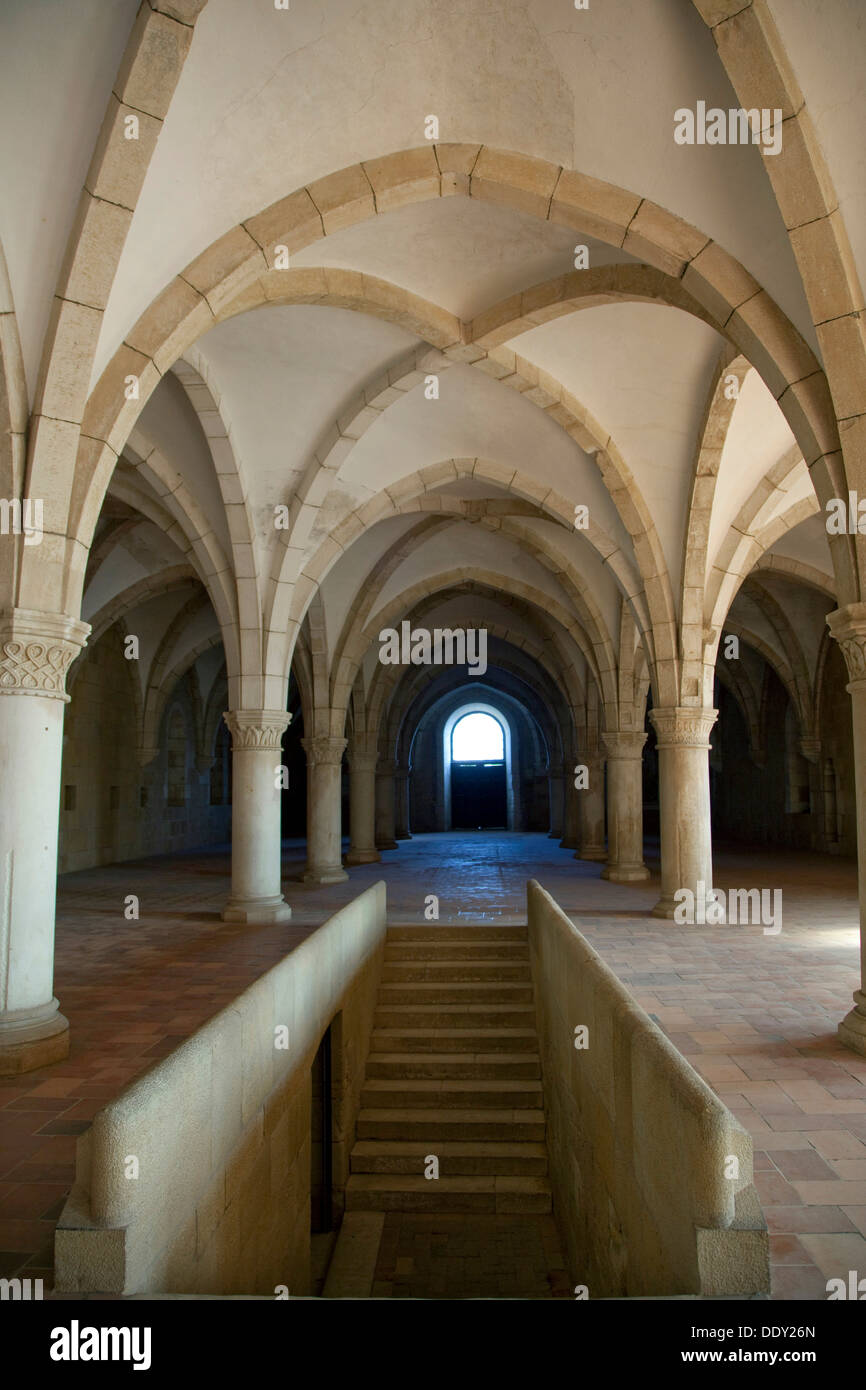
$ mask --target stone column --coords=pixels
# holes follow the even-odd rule
[[[67,670],[86,642],[90,627],[67,617],[19,609],[0,618],[0,1075],[11,1075],[32,1070],[67,1057],[69,1049],[69,1026],[53,993],[55,910],[64,705],[70,700],[64,689]]]
[[[357,865],[379,861],[381,857],[375,846],[375,778],[377,759],[376,752],[352,750],[349,755],[350,777],[350,825],[351,845],[345,860],[346,865]]]
[[[348,742],[344,737],[316,736],[301,740],[307,759],[307,863],[303,881],[308,883],[326,884],[344,881],[348,876],[342,866],[341,843],[341,778],[342,756]]]
[[[281,887],[281,796],[279,770],[281,763],[281,737],[292,717],[285,710],[241,710],[226,712],[223,716],[232,738],[232,868],[231,895],[222,915],[224,921],[266,925],[287,922],[292,911],[283,898]]]
[[[563,777],[561,769],[551,766],[548,770],[548,779],[550,803],[550,823],[549,838],[559,839],[563,833]]]
[[[407,840],[412,838],[409,825],[409,782],[410,768],[407,764],[397,765],[395,776],[395,840]]]
[[[615,882],[642,881],[650,876],[643,860],[642,751],[647,735],[643,732],[629,731],[605,733],[601,735],[607,754],[607,788],[608,862],[601,876]]]
[[[397,764],[393,759],[379,760],[376,773],[375,843],[378,850],[388,850],[397,848],[395,834],[395,775]]]
[[[829,614],[827,619],[831,634],[839,642],[851,680],[847,687],[852,700],[853,744],[857,830],[861,973],[860,988],[853,993],[854,1007],[838,1025],[838,1034],[843,1043],[856,1052],[866,1056],[866,603],[860,602],[845,607]]]
[[[575,791],[579,814],[579,846],[574,857],[593,862],[603,862],[608,858],[605,839],[605,760],[602,754],[586,755],[582,762],[588,768],[588,786],[584,789]]]
[[[559,846],[565,849],[577,850],[579,846],[579,799],[582,793],[574,787],[575,776],[574,768],[578,761],[576,757],[564,760],[562,766],[562,777],[564,812],[563,817],[563,837]]]
[[[696,707],[672,707],[653,710],[650,715],[656,732],[658,753],[661,851],[661,897],[653,909],[654,916],[672,918],[676,907],[673,894],[679,889],[688,889],[694,894],[701,882],[707,895],[712,887],[712,846],[709,778],[709,736],[718,713],[715,709]]]

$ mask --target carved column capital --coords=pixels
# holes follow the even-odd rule
[[[273,710],[243,710],[225,712],[223,717],[231,734],[233,751],[264,750],[279,751],[281,746],[281,736],[290,723],[291,716],[287,711]]]
[[[600,736],[604,745],[608,759],[617,760],[631,760],[640,759],[647,735],[642,731],[605,731]]]
[[[0,617],[0,695],[31,695],[70,701],[64,689],[67,671],[84,646],[91,629],[89,625],[62,615],[17,609]]]
[[[816,764],[819,762],[821,750],[821,742],[820,738],[814,737],[804,737],[799,740],[799,748],[802,756],[811,763]]]
[[[866,603],[861,602],[848,605],[827,615],[827,621],[831,634],[838,643],[844,656],[851,684],[866,682]]]
[[[347,739],[343,737],[335,737],[324,735],[301,739],[301,744],[305,751],[308,765],[337,765],[341,762],[343,753],[347,745]]]
[[[709,736],[719,712],[712,708],[696,707],[674,707],[655,709],[649,713],[657,736],[657,747],[685,747],[710,749]]]

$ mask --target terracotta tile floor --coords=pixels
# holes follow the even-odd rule
[[[21,1271],[50,1281],[54,1226],[72,1179],[75,1143],[101,1105],[166,1053],[351,897],[382,876],[388,881],[390,921],[422,921],[426,895],[440,896],[440,921],[525,921],[525,879],[534,875],[548,888],[644,1006],[754,1135],[758,1188],[772,1235],[774,1298],[825,1298],[827,1279],[866,1269],[866,1060],[840,1047],[834,1032],[858,984],[856,867],[828,856],[716,850],[717,887],[782,887],[785,923],[779,936],[765,936],[760,927],[675,927],[648,916],[659,884],[616,885],[600,880],[600,866],[577,861],[547,836],[487,833],[417,837],[384,856],[382,864],[355,868],[348,882],[317,889],[290,880],[302,869],[302,844],[285,844],[286,893],[295,914],[286,927],[250,928],[222,924],[218,912],[229,891],[229,863],[226,851],[146,860],[68,875],[61,880],[58,910],[56,991],[73,1030],[69,1060],[19,1078],[0,1080],[0,1277]],[[131,892],[140,896],[141,919],[130,923],[123,918],[123,899]]]

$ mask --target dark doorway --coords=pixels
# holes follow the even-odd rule
[[[506,769],[504,762],[451,762],[452,824],[454,828],[507,828],[507,817]]]
[[[332,1064],[331,1031],[330,1026],[323,1036],[312,1066],[311,1145],[311,1233],[329,1232],[333,1225],[333,1161]]]

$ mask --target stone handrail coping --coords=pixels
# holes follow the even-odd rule
[[[380,881],[347,904],[147,1073],[137,1079],[95,1116],[91,1130],[79,1140],[75,1185],[58,1226],[58,1288],[117,1287],[131,1293],[141,1286],[134,1271],[144,1271],[195,1217],[202,1198],[229,1167],[236,1150],[263,1121],[265,1103],[281,1088],[306,1079],[322,1035],[366,965],[384,946],[386,926],[386,889]],[[83,1233],[101,1237],[101,1256],[87,1254],[86,1241],[72,1242],[69,1237]],[[102,1282],[82,1284],[82,1265],[103,1267]],[[288,1049],[275,1046],[276,1028],[288,1028]],[[138,1161],[138,1178],[128,1177],[132,1158]]]
[[[751,1137],[644,1010],[552,898],[534,879],[528,885],[528,919],[543,1074],[554,1201],[575,1281],[588,1286],[589,1296],[760,1293],[769,1289],[768,1236],[753,1183]],[[588,1047],[575,1048],[575,1028],[588,1027]]]

